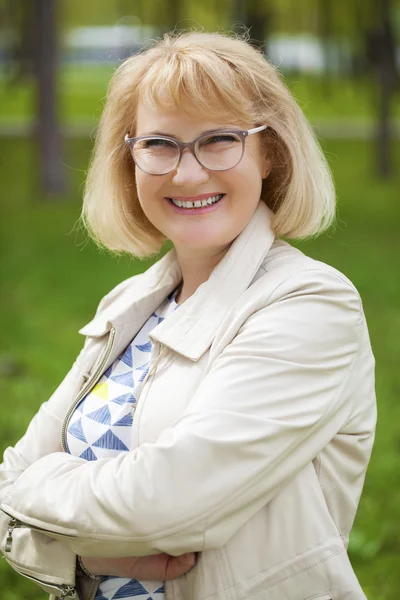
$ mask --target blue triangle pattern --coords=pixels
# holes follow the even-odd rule
[[[141,371],[142,369],[142,371],[147,369],[150,363],[150,361],[148,361],[148,362],[138,366],[136,368],[137,371]]]
[[[144,380],[148,373],[149,369],[149,364],[151,363],[147,363],[144,368],[144,370],[140,377],[139,378],[139,382],[142,382]]]
[[[105,405],[94,411],[90,413],[85,415],[88,418],[102,424],[106,425],[110,425],[111,423],[111,415],[109,409],[107,405]]]
[[[105,372],[102,376],[108,379],[110,376],[112,372],[113,368],[114,365],[111,365]]]
[[[120,356],[120,360],[126,365],[129,367],[131,367],[133,366],[132,357],[132,347],[130,344],[126,349],[124,353]]]
[[[119,375],[111,376],[110,379],[115,382],[128,387],[133,387],[134,383],[132,371],[127,373],[124,373]]]
[[[117,422],[112,424],[114,426],[131,426],[133,421],[132,416],[131,414],[127,414],[117,421],[119,422]]]
[[[97,460],[97,458],[90,447],[88,447],[80,456],[82,459],[90,461],[95,460]]]
[[[152,344],[150,340],[149,342],[148,342],[144,344],[135,345],[135,349],[136,348],[143,352],[150,352],[152,347]]]
[[[92,444],[93,447],[98,447],[113,450],[126,451],[130,451],[125,445],[111,430],[107,430],[97,441]]]
[[[69,433],[73,435],[75,437],[83,442],[87,443],[87,440],[83,431],[82,424],[82,419],[78,419],[73,425],[68,428]]]
[[[111,402],[113,402],[117,404],[122,405],[129,403],[133,404],[136,403],[136,400],[131,392],[126,394],[122,395],[112,399]]]
[[[97,460],[96,452],[102,456],[114,456],[119,453],[129,451],[129,430],[133,420],[130,412],[136,404],[135,387],[148,376],[150,365],[150,354],[153,344],[149,336],[151,329],[162,323],[178,306],[175,301],[176,289],[168,297],[169,303],[165,302],[150,317],[138,336],[132,340],[126,348],[105,372],[99,381],[100,385],[108,380],[117,383],[108,388],[108,398],[100,402],[97,396],[95,404],[90,406],[91,402],[90,392],[76,408],[78,420],[68,428],[71,446],[67,445],[68,451],[80,456],[84,460],[92,461]],[[162,599],[166,590],[162,582],[155,582],[159,587],[153,593],[146,589],[146,582],[110,576],[102,578],[104,582],[110,579],[116,579],[103,588],[101,583],[96,595],[96,600],[151,600]],[[135,363],[135,357],[140,357],[139,362],[144,362],[138,367]],[[82,416],[86,416],[91,420],[83,422]],[[138,356],[138,352],[144,353]]]
[[[120,599],[129,598],[136,596],[140,596],[144,594],[149,594],[148,590],[144,588],[144,586],[137,580],[132,580],[125,584],[112,596],[112,600],[116,600]]]

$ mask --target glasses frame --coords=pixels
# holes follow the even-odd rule
[[[153,135],[134,137],[129,137],[128,133],[125,136],[125,142],[130,148],[132,157],[136,165],[141,171],[151,175],[158,176],[165,175],[175,170],[179,165],[182,158],[183,151],[187,148],[202,167],[208,170],[217,171],[225,171],[233,169],[239,164],[243,157],[245,149],[245,140],[249,135],[253,135],[269,128],[269,125],[263,125],[258,127],[247,130],[233,129],[223,129],[213,130],[202,134],[189,142],[181,142],[171,137],[162,135]],[[236,164],[226,169],[213,169],[202,164],[196,153],[196,148],[200,138],[212,136],[217,134],[233,134],[238,135],[242,143],[242,149],[240,157]],[[150,173],[138,165],[133,152],[133,147],[136,142],[140,140],[149,140],[151,139],[162,139],[173,143],[178,148],[179,152],[178,158],[174,167],[163,173]]]

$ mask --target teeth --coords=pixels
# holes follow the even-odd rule
[[[185,202],[171,198],[171,200],[176,206],[184,208],[197,208],[206,206],[211,205],[217,202],[222,198],[223,194],[218,194],[220,195],[213,196],[203,200],[198,200],[194,202],[189,201]]]

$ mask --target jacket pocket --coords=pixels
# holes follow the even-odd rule
[[[30,524],[25,523],[13,517],[6,512],[2,511],[11,518],[8,525],[7,536],[5,543],[4,550],[4,554],[10,553],[12,548],[14,530],[24,528],[28,529],[49,535],[54,538],[67,538],[74,537],[67,535],[58,533],[54,533],[42,528],[34,526]]]
[[[0,543],[2,553],[9,564],[17,573],[34,582],[50,595],[65,600],[78,598],[75,587],[75,567],[76,557],[64,540],[54,539],[43,534],[43,529],[33,527],[10,516],[7,528],[2,527]]]
[[[14,570],[16,572],[20,575],[40,586],[43,590],[51,595],[55,596],[59,600],[78,600],[78,598],[75,587],[71,585],[65,584],[58,584],[39,578],[33,576],[20,567],[15,565],[12,560],[6,560]]]
[[[307,598],[306,600],[334,600],[333,595],[332,597],[331,593],[327,592],[322,594],[312,596]]]

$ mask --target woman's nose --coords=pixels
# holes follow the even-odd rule
[[[185,149],[182,154],[181,160],[174,172],[173,179],[174,184],[179,185],[183,185],[189,182],[201,183],[206,182],[209,178],[208,170],[201,165],[190,151],[189,149]]]

